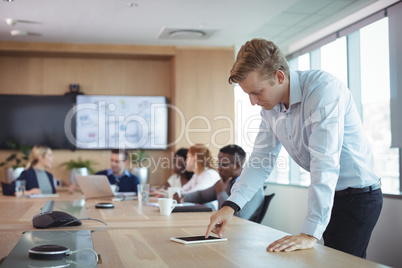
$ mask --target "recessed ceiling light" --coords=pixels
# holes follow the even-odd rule
[[[127,2],[127,6],[133,8],[138,7],[138,4],[133,2]]]
[[[6,22],[7,24],[11,26],[15,25],[18,21],[16,19],[8,18],[7,17]]]
[[[170,38],[187,39],[197,39],[201,38],[206,34],[202,31],[198,30],[176,30],[178,31],[173,31],[169,33]]]
[[[2,1],[9,2],[13,2],[15,0],[4,0]]]
[[[22,30],[11,30],[10,32],[12,36],[41,36],[42,34],[34,32],[30,32]]]
[[[28,32],[27,31],[19,30],[11,30],[10,32],[12,36],[27,36],[28,34]]]
[[[10,18],[7,18],[6,21],[7,24],[11,26],[13,26],[17,24],[18,23],[24,23],[37,24],[41,24],[41,22],[36,21],[22,20]]]
[[[177,28],[163,27],[159,33],[157,37],[159,39],[185,39],[189,40],[194,39],[194,40],[199,39],[206,39],[210,37],[216,30],[210,29],[189,29]]]

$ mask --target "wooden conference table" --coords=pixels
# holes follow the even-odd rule
[[[170,241],[169,238],[175,236],[204,235],[212,212],[198,212],[174,213],[168,216],[163,216],[159,214],[158,208],[144,205],[140,206],[136,200],[114,201],[115,209],[96,209],[95,204],[107,200],[87,200],[85,204],[86,213],[89,218],[101,220],[108,224],[108,228],[92,233],[92,239],[95,251],[99,254],[101,261],[97,267],[269,267],[385,267],[385,266],[355,257],[317,244],[313,249],[284,253],[285,252],[273,253],[266,252],[267,245],[287,234],[268,227],[235,217],[224,235],[229,241],[215,243],[184,245]],[[0,196],[0,258],[5,258],[12,250],[22,236],[23,231],[41,231],[32,227],[32,219],[50,199],[58,202],[70,200],[80,200],[82,196],[78,193],[69,196],[66,192],[59,192],[59,196],[51,198],[21,198]],[[84,221],[81,226],[45,229],[45,231],[76,230],[94,230],[104,225],[95,221]]]

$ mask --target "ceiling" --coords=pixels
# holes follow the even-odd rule
[[[251,0],[247,1],[231,0],[73,0],[0,0],[0,41],[89,43],[189,46],[233,46],[238,47],[246,41],[256,37],[272,40],[276,43],[286,52],[289,45],[346,16],[368,5],[382,0]],[[11,19],[30,21],[37,23],[18,22],[14,25],[8,25],[5,19]],[[178,30],[186,30],[205,31],[205,36],[197,32],[168,34]],[[10,35],[11,30],[19,30],[29,35],[25,36]]]

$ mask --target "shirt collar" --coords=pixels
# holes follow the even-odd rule
[[[114,175],[115,177],[115,175],[110,167],[108,170],[107,168],[107,176]],[[128,176],[129,178],[130,174],[127,169],[125,169],[122,175],[123,176]]]
[[[289,107],[286,111],[286,109],[284,105],[285,104],[279,103],[273,108],[278,112],[286,112],[290,110],[292,105],[298,103],[300,103],[302,98],[301,94],[301,90],[299,78],[299,74],[298,73],[294,71],[290,71],[290,76],[289,91]]]
[[[299,73],[294,71],[290,71],[290,84],[289,109],[293,104],[300,103],[302,98],[301,91],[300,81],[299,77]]]
[[[230,183],[233,184],[240,178],[240,174],[237,178],[231,180]]]

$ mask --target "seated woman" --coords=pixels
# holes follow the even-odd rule
[[[56,193],[53,181],[53,175],[45,170],[52,167],[53,159],[52,151],[49,147],[41,145],[42,146],[34,146],[30,154],[26,170],[22,172],[20,176],[17,180],[24,180],[26,183],[26,188],[25,195],[38,194],[52,194]],[[15,195],[15,181],[9,185],[4,194],[7,195]]]
[[[194,173],[186,170],[186,161],[187,157],[188,149],[182,148],[175,153],[173,162],[174,166],[174,174],[169,177],[165,185],[162,186],[163,189],[167,189],[169,187],[181,187],[187,183],[191,178],[194,174]]]
[[[213,164],[213,160],[209,150],[205,145],[200,144],[196,144],[190,148],[187,154],[186,166],[186,170],[194,173],[190,181],[181,188],[181,193],[187,193],[196,191],[206,189],[214,185],[220,178],[219,173],[215,169]]]

